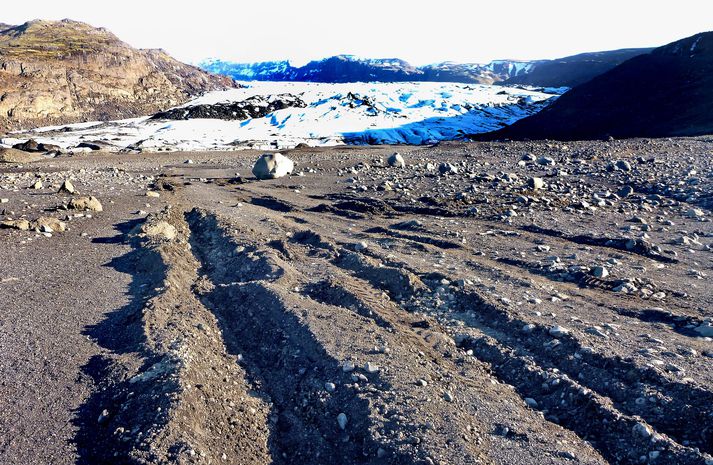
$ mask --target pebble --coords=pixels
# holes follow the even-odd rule
[[[639,422],[633,426],[632,431],[634,435],[640,436],[647,439],[653,436],[653,431],[645,423]]]
[[[356,367],[356,366],[353,361],[348,360],[343,363],[342,368],[343,372],[349,372],[353,371]]]
[[[609,276],[609,272],[607,268],[602,266],[596,266],[592,269],[591,274],[594,276],[598,278],[605,278]]]
[[[618,160],[615,165],[616,168],[622,171],[630,172],[632,168],[631,165],[628,161],[624,160]]]
[[[449,391],[445,391],[443,395],[443,399],[448,402],[452,402],[454,401],[454,397],[452,393]]]
[[[555,326],[549,329],[549,334],[554,337],[558,338],[563,336],[569,334],[569,330],[568,329],[561,326]]]
[[[523,333],[528,334],[532,333],[536,327],[534,324],[527,324],[523,326],[521,330]]]
[[[380,369],[377,365],[372,363],[373,362],[366,362],[365,366],[364,364],[364,369],[366,372],[371,374],[378,373]]]
[[[342,412],[337,417],[337,422],[340,428],[340,429],[345,430],[348,422],[348,419],[346,414]]]
[[[544,186],[544,182],[542,178],[537,177],[533,177],[528,180],[528,186],[534,190],[538,190],[543,188]]]

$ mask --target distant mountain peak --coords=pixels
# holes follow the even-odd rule
[[[491,84],[495,83],[516,84],[550,87],[572,87],[610,69],[629,58],[652,49],[626,49],[577,55],[554,60],[494,60],[488,63],[460,63],[445,61],[417,67],[400,58],[361,58],[347,53],[312,61],[303,66],[295,67],[288,60],[252,63],[236,63],[215,58],[203,61],[198,65],[208,71],[229,76],[237,80],[248,81],[300,81],[333,83],[366,81],[385,82],[424,81]]]

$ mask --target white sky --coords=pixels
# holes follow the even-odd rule
[[[0,22],[19,24],[31,19],[74,19],[105,27],[133,46],[144,48],[163,48],[180,60],[194,63],[210,56],[245,62],[288,59],[299,65],[310,60],[338,54],[352,54],[363,57],[399,57],[418,65],[442,61],[481,62],[504,58],[521,59],[552,58],[588,51],[660,45],[713,28],[713,3],[709,0],[492,0],[486,2],[477,0],[233,0],[116,0],[109,2],[98,0],[23,0],[5,2],[0,11]]]

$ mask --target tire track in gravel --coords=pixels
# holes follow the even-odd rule
[[[269,442],[273,463],[349,464],[378,463],[411,464],[412,460],[407,455],[379,453],[379,445],[370,432],[373,412],[369,401],[345,381],[348,376],[341,363],[330,355],[305,325],[285,289],[296,282],[289,266],[274,254],[251,245],[239,245],[220,225],[216,217],[194,209],[186,216],[192,232],[191,241],[193,251],[200,261],[206,282],[200,298],[217,318],[229,351],[242,359],[252,386],[271,405]],[[337,389],[330,393],[325,390],[322,379],[344,378]],[[345,413],[348,422],[344,429],[339,427],[337,417]],[[386,391],[390,388],[374,374],[372,381]]]
[[[586,273],[579,271],[571,273],[567,279],[555,279],[544,267],[517,258],[500,257],[495,260],[479,257],[477,262],[473,258],[465,262],[470,268],[486,271],[508,280],[517,280],[514,270],[523,271],[529,274],[545,278],[552,282],[561,283],[566,282],[574,284],[583,289],[603,290],[610,291],[620,284],[622,280],[608,280],[596,278]],[[643,310],[612,307],[595,293],[587,293],[587,297],[597,302],[598,306],[604,306],[622,316],[633,318],[646,323],[655,322],[673,325],[673,330],[688,337],[695,337],[699,335],[691,328],[701,324],[703,319],[692,316],[668,314],[650,309]],[[376,226],[363,231],[372,238],[376,235],[382,235],[401,240],[401,242],[431,245],[443,250],[454,250],[459,249],[471,252],[471,248],[465,245],[432,237],[423,231],[422,235],[412,235],[400,233]],[[666,303],[670,306],[673,302],[680,309],[696,311],[685,302],[681,302],[679,298],[674,300],[669,299]],[[649,301],[637,295],[618,295],[628,300]],[[668,289],[659,289],[670,295],[675,293]],[[428,252],[427,248],[419,247],[419,251]],[[506,269],[501,269],[500,264],[506,265]],[[393,264],[397,267],[407,264]],[[398,223],[391,228],[403,224]],[[365,254],[372,254],[369,250]]]
[[[429,275],[417,272],[417,267],[399,261],[390,256],[381,264],[376,257],[367,257],[363,254],[373,255],[370,249],[356,253],[344,247],[355,248],[353,243],[345,242],[336,247],[333,243],[316,245],[336,252],[336,257],[330,262],[365,281],[371,285],[386,292],[394,299],[401,300],[417,298],[429,290],[418,276],[427,279]],[[683,463],[702,463],[702,456],[691,449],[682,446],[655,431],[648,425],[642,422],[642,427],[649,431],[656,440],[663,443],[658,451],[645,449],[641,444],[636,444],[638,437],[622,438],[616,435],[609,435],[605,425],[610,420],[602,421],[602,429],[597,433],[604,441],[596,446],[601,452],[615,460],[622,460],[620,453],[633,451],[645,453],[653,452],[652,456],[669,454],[677,460],[691,460]],[[520,330],[514,325],[503,332],[488,325],[480,326],[485,332],[499,337],[509,344],[516,340]],[[626,420],[624,424],[635,417],[624,415],[615,408],[609,406],[609,398],[600,395],[603,404],[612,410],[612,418]],[[591,431],[585,429],[579,424],[570,423],[563,426],[569,426],[583,438],[590,438]],[[623,447],[613,448],[606,441],[615,441]],[[633,463],[639,460],[638,455],[636,459],[628,458],[626,463]],[[392,239],[409,241],[412,237],[396,238]],[[515,345],[515,349],[527,351],[525,347]],[[660,421],[655,427],[666,427]],[[300,224],[305,224],[305,219],[301,218]],[[588,388],[580,385],[581,389],[588,390]],[[425,245],[439,247],[431,243]],[[293,216],[297,215],[293,209]],[[704,396],[710,393],[705,391]],[[606,415],[600,418],[607,419]],[[594,396],[599,396],[595,391]],[[533,351],[539,356],[539,352]],[[638,373],[634,371],[634,376]]]
[[[239,292],[227,300],[214,294],[207,299],[218,299],[216,306],[206,303],[217,312],[265,311],[263,305],[239,303],[249,297],[236,289],[246,286],[232,283],[244,270],[253,267],[236,260],[235,253],[251,252],[253,260],[277,263],[279,277],[245,283],[263,287],[282,303],[268,313],[284,328],[283,313],[293,314],[301,307],[302,317],[297,314],[297,321],[310,320],[309,326],[295,333],[304,342],[303,330],[308,332],[307,340],[316,341],[317,353],[310,362],[317,365],[313,376],[323,379],[335,370],[335,361],[320,348],[326,334],[310,315],[318,314],[337,325],[347,324],[351,329],[343,329],[344,339],[329,340],[330,351],[346,343],[348,352],[364,350],[370,342],[349,339],[375,338],[392,350],[368,349],[365,355],[378,361],[392,386],[386,390],[384,380],[369,381],[365,391],[342,391],[339,403],[340,409],[351,409],[368,393],[371,411],[345,410],[350,418],[352,414],[365,418],[364,436],[369,430],[383,445],[388,463],[438,463],[427,455],[432,453],[443,463],[567,463],[575,454],[584,463],[602,463],[601,457],[591,448],[557,426],[554,430],[514,398],[503,404],[503,398],[517,396],[484,374],[485,365],[466,360],[452,361],[455,346],[451,338],[437,329],[434,321],[406,312],[367,282],[352,278],[331,263],[335,246],[312,232],[298,230],[305,221],[268,221],[264,229],[220,220],[211,213],[195,211],[188,216],[194,230],[193,241],[205,242],[192,247],[202,258],[207,274],[224,295]],[[277,370],[278,382],[284,382],[284,372],[272,365],[261,367],[264,356],[249,371],[256,391],[269,394],[279,414],[284,404],[296,412],[298,424],[305,425],[304,418],[299,412],[306,405],[313,405],[315,391],[321,390],[309,371],[291,386],[290,395],[299,397],[284,403],[276,399],[282,387],[273,392],[261,379]],[[331,284],[339,288],[337,294],[370,310],[376,318],[362,318],[356,310],[352,316],[344,315],[344,309],[337,309],[331,299],[306,288],[305,284],[323,281],[324,276],[333,276]],[[235,315],[225,316],[226,340],[246,340],[275,325],[261,321],[259,327],[233,330]],[[333,438],[335,407],[328,402],[317,409],[332,421],[311,427],[325,439]],[[453,402],[430,398],[427,394],[443,383],[458,387],[464,397]],[[286,431],[272,430],[273,455],[280,464],[279,452],[285,444],[295,451]],[[479,424],[500,417],[503,424],[517,419],[519,432],[502,436],[491,423]],[[361,447],[367,463],[380,463],[373,446]],[[263,347],[258,345],[243,352],[237,341],[231,352],[241,351],[248,364],[251,352]],[[313,463],[322,463],[320,458],[336,454],[329,446]],[[421,372],[406,381],[394,373]],[[429,389],[418,387],[418,378],[429,379]],[[199,237],[207,229],[214,240],[200,241]],[[401,274],[392,274],[387,281],[401,279]],[[313,450],[303,450],[302,457],[313,455]],[[560,444],[552,436],[569,438]],[[288,241],[269,239],[285,235]],[[283,262],[281,256],[289,257],[289,263]],[[292,347],[291,343],[283,341],[282,346]],[[309,352],[300,345],[300,354]],[[360,463],[356,460],[333,463]],[[342,444],[342,448],[351,448],[352,444]],[[386,322],[388,326],[379,325],[379,320]],[[217,270],[234,270],[226,273]]]
[[[439,326],[435,320],[416,315],[405,310],[391,299],[375,299],[374,295],[379,293],[378,288],[397,299],[406,298],[408,293],[415,287],[425,291],[427,287],[421,283],[418,277],[406,270],[382,266],[374,259],[351,251],[324,239],[313,231],[301,231],[293,234],[290,244],[298,244],[306,248],[308,256],[322,258],[319,267],[323,269],[329,269],[328,274],[341,276],[340,268],[353,275],[359,285],[351,286],[348,279],[340,279],[333,284],[338,286],[343,294],[348,294],[351,299],[357,299],[391,324],[392,332],[396,333],[402,341],[408,341],[409,347],[419,349],[429,357],[435,365],[444,367],[453,373],[457,373],[457,383],[463,392],[470,392],[478,396],[484,395],[484,387],[474,384],[477,375],[452,360],[451,349],[452,339]],[[511,430],[499,423],[492,432],[493,435],[511,440],[519,440],[528,436]],[[568,452],[559,451],[554,453],[566,460],[575,457]],[[503,427],[506,432],[502,433]]]
[[[690,429],[690,424],[697,425],[706,424],[706,419],[711,413],[706,411],[693,411],[697,405],[709,405],[708,400],[711,395],[709,391],[697,387],[664,380],[653,370],[637,367],[630,363],[612,359],[583,350],[584,357],[592,367],[599,370],[599,374],[606,380],[611,379],[607,372],[613,364],[620,373],[616,383],[623,379],[630,383],[634,380],[624,378],[624,373],[631,378],[632,372],[640,376],[645,375],[645,379],[665,394],[658,396],[663,398],[665,410],[654,417],[637,408],[631,408],[622,403],[618,404],[626,410],[634,410],[631,414],[642,414],[663,430],[678,437],[688,435],[686,441],[703,447],[706,452],[709,445],[709,439],[705,437],[706,431],[702,432],[702,437],[696,437],[696,432]],[[423,286],[417,276],[405,270],[411,268],[403,262],[397,268],[392,266],[396,264],[392,257],[388,267],[365,257],[346,250],[340,250],[340,257],[335,264],[354,273],[361,278],[390,294],[394,299],[402,299],[409,295],[416,296],[423,292]],[[512,322],[506,311],[502,310],[490,315],[495,317],[495,328],[504,322],[510,326],[504,334],[517,334],[526,323],[516,320]],[[676,407],[666,404],[669,397],[686,399],[687,413],[682,416]],[[579,355],[578,350],[582,349],[573,337],[567,337],[570,346]],[[692,424],[686,414],[694,415]],[[549,356],[546,361],[551,364],[553,359]],[[674,449],[680,448],[679,444],[673,444]],[[483,298],[478,296],[480,304]],[[543,331],[544,327],[537,330]],[[492,323],[490,329],[494,329]],[[683,456],[688,453],[684,451]]]
[[[456,291],[456,300],[461,312],[472,313],[478,321],[477,327],[487,334],[496,335],[500,343],[525,353],[536,361],[538,366],[559,369],[611,401],[624,415],[640,416],[658,430],[672,437],[668,440],[670,449],[680,463],[703,463],[703,458],[692,449],[680,446],[676,441],[683,441],[706,452],[711,452],[711,431],[700,426],[709,424],[713,394],[700,386],[667,380],[650,368],[644,368],[622,359],[607,357],[582,347],[574,336],[565,335],[555,339],[550,336],[546,327],[533,327],[530,337],[523,343],[521,330],[528,323],[513,317],[504,309],[473,291]],[[395,299],[410,298],[417,302],[423,297],[423,285],[409,286],[415,279],[411,277],[399,279],[400,285],[396,288],[384,284],[378,277],[380,272],[402,274],[407,265],[392,269],[394,262],[393,256],[389,267],[385,266],[371,258],[367,259],[361,258],[336,263],[340,266],[349,269],[373,285],[391,293]],[[650,409],[631,397],[631,390],[639,384],[641,391],[658,398],[656,406]],[[574,426],[574,430],[586,437],[590,432],[591,425]],[[621,450],[642,450],[634,444],[629,444]],[[608,450],[611,445],[604,445],[602,451]],[[618,438],[619,443],[626,442],[625,438]],[[517,379],[511,377],[505,380],[511,382]],[[430,291],[439,286],[435,283]],[[576,357],[566,356],[575,353]]]
[[[129,234],[135,248],[131,255],[120,260],[122,269],[134,268],[138,302],[130,308],[119,310],[92,332],[105,334],[100,342],[112,351],[97,377],[100,388],[83,408],[77,440],[81,453],[81,463],[125,464],[207,462],[229,461],[240,465],[268,463],[269,456],[266,444],[265,407],[260,401],[249,396],[242,371],[233,358],[226,353],[213,316],[195,297],[191,289],[196,280],[196,262],[186,242],[188,232],[181,209],[169,209],[150,215],[144,224]],[[131,363],[123,353],[137,353],[140,364]],[[233,434],[237,428],[242,434]]]

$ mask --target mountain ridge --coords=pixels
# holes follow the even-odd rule
[[[233,81],[223,76],[212,75],[196,67],[179,62],[160,49],[134,49],[104,28],[97,28],[82,22],[65,19],[60,21],[35,20],[16,26],[0,25],[0,129],[10,130],[15,128],[98,120],[106,120],[133,117],[151,113],[184,103],[193,97],[208,91],[234,87]]]
[[[574,87],[541,112],[517,122],[511,126],[489,134],[473,136],[480,140],[504,139],[541,139],[578,140],[607,138],[695,136],[713,133],[713,112],[709,111],[713,104],[713,32],[703,32],[657,48],[647,54],[637,56],[581,85]]]
[[[303,66],[294,66],[287,60],[246,63],[239,63],[213,58],[202,62],[197,65],[206,71],[229,76],[238,81],[297,81],[338,83],[367,81],[386,82],[420,81],[427,82],[448,82],[480,84],[520,84],[547,87],[572,87],[608,70],[637,54],[648,53],[652,48],[640,48],[584,53],[552,60],[494,60],[486,64],[443,62],[420,66],[415,66],[400,58],[359,58],[352,55],[339,55],[311,61]]]

